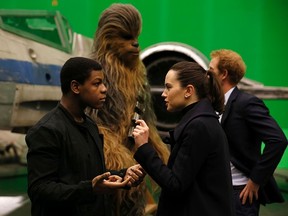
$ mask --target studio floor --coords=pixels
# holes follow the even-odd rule
[[[26,166],[16,166],[10,165],[8,166],[0,166],[0,216],[30,216],[30,202],[27,196],[26,191],[27,186],[26,173]],[[265,206],[261,206],[260,212],[260,216],[288,216],[288,169],[277,169],[274,175],[286,202],[282,203],[270,204]],[[14,174],[9,177],[9,173]]]
[[[261,206],[260,211],[260,216],[288,216],[288,169],[277,169],[274,174],[275,177],[279,187],[281,190],[284,197],[285,201],[284,203],[280,203],[270,204],[265,206]]]

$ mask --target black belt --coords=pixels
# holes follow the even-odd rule
[[[233,186],[233,189],[236,190],[243,190],[246,185],[236,185],[238,186]]]

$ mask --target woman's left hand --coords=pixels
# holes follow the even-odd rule
[[[136,187],[137,186],[142,182],[146,174],[146,173],[143,168],[142,168],[140,164],[137,164],[128,168],[124,177],[124,179],[126,179],[130,177],[130,183],[129,181],[128,186]]]

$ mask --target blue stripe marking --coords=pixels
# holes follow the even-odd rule
[[[35,63],[31,62],[23,61],[8,59],[0,59],[0,81],[9,82],[21,83],[26,84],[41,85],[60,86],[60,73],[61,67],[60,65],[44,64]]]

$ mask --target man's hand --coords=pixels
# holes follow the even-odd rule
[[[112,193],[115,189],[119,189],[124,187],[128,184],[131,179],[131,177],[127,177],[124,181],[121,180],[124,180],[120,177],[116,175],[111,175],[110,172],[107,172],[97,176],[92,180],[92,184],[93,190],[95,193]]]
[[[142,168],[140,164],[135,164],[137,165],[132,166],[127,169],[126,174],[124,177],[125,182],[129,177],[131,179],[127,185],[131,187],[131,186],[134,187],[138,186],[143,180],[146,174],[146,173],[143,168]]]
[[[250,179],[249,179],[247,184],[242,191],[241,190],[240,197],[238,198],[242,199],[242,204],[244,205],[246,203],[247,199],[249,199],[249,203],[252,204],[253,200],[254,197],[257,201],[258,199],[258,195],[259,185],[255,183]]]

